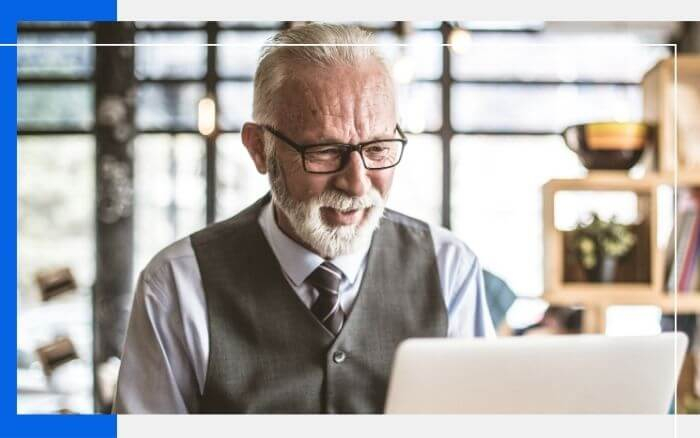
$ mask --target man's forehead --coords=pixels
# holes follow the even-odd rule
[[[342,66],[326,68],[314,68],[304,67],[295,71],[293,76],[286,79],[274,97],[275,107],[275,117],[281,128],[296,132],[323,131],[324,125],[329,125],[347,129],[348,124],[356,125],[358,129],[367,130],[372,126],[384,130],[383,124],[393,125],[395,119],[393,87],[387,74],[378,64],[358,67]]]

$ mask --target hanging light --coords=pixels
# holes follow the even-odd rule
[[[469,31],[460,27],[456,26],[450,31],[448,39],[448,43],[450,44],[450,48],[452,52],[458,55],[466,53],[467,50],[471,42],[471,35]]]
[[[198,130],[202,135],[207,136],[214,132],[216,125],[216,105],[214,100],[209,97],[203,97],[198,104]]]

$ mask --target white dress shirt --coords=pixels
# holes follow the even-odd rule
[[[195,413],[199,411],[199,401],[204,389],[209,356],[209,344],[206,303],[199,269],[189,238],[184,238],[167,247],[153,258],[140,275],[135,294],[123,352],[114,407],[116,413]],[[485,297],[483,274],[477,258],[469,248],[445,228],[430,226],[436,254],[441,288],[448,316],[448,337],[495,336]],[[281,231],[274,218],[272,203],[268,203],[262,210],[258,222],[290,285],[301,301],[309,308],[318,294],[304,280],[325,260],[298,244]],[[350,313],[365,271],[369,246],[355,253],[338,257],[330,261],[343,272],[339,291],[341,306],[346,315]]]

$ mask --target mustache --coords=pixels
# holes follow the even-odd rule
[[[344,211],[362,209],[383,205],[383,200],[378,191],[373,187],[366,195],[359,197],[355,197],[349,196],[342,192],[335,190],[331,190],[325,191],[318,196],[316,202],[319,207],[329,207],[338,210]]]

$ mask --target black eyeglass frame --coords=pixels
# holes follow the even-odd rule
[[[302,157],[302,162],[305,172],[315,174],[330,174],[342,171],[347,165],[350,159],[350,154],[355,151],[359,153],[364,167],[368,170],[383,170],[397,166],[401,161],[405,147],[408,142],[408,140],[398,123],[395,128],[401,138],[379,139],[356,144],[329,142],[305,145],[298,144],[280,132],[268,125],[261,124],[260,127],[282,140],[298,152]],[[312,171],[307,169],[305,153],[307,149],[315,147],[321,147],[323,146],[330,146],[343,147],[340,164],[338,169],[331,171]],[[378,143],[387,141],[396,141],[401,142],[401,149],[398,160],[393,165],[378,168],[374,167],[368,167],[362,152],[362,148]]]

